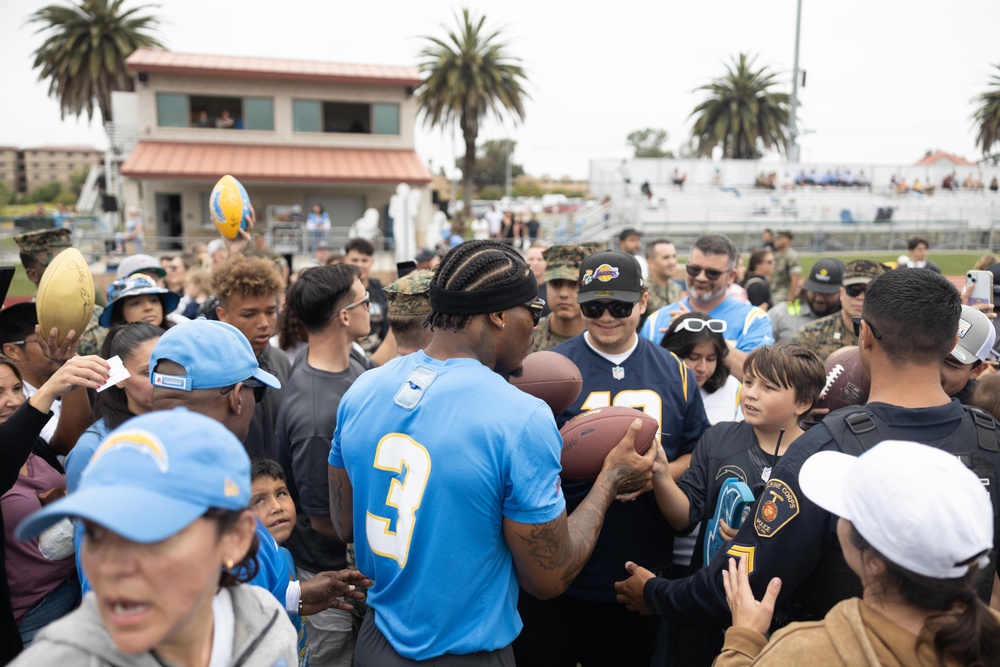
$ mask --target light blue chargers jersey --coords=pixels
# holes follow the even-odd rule
[[[771,322],[765,310],[732,297],[728,297],[707,315],[711,318],[727,321],[727,328],[723,335],[724,339],[734,341],[736,348],[743,352],[749,352],[758,347],[775,343]],[[690,309],[689,299],[685,298],[680,301],[663,307],[652,313],[645,322],[640,332],[641,336],[657,344],[664,338],[664,332],[671,324],[671,313],[679,309],[680,304]]]

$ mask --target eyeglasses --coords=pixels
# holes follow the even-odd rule
[[[366,309],[370,306],[371,300],[370,293],[366,291],[362,299],[344,306],[341,310],[350,310],[358,307],[364,305]]]
[[[544,299],[537,297],[536,298],[523,304],[524,307],[528,308],[531,313],[533,322],[533,326],[537,326],[540,320],[546,303]]]
[[[591,319],[596,319],[601,317],[606,309],[613,318],[620,319],[630,316],[636,303],[618,301],[602,302],[597,300],[580,304],[581,311],[584,316]]]
[[[852,284],[844,287],[845,292],[850,298],[855,298],[865,293],[867,285],[865,284]]]
[[[39,343],[40,345],[40,340],[36,338],[37,339],[28,339],[17,341],[10,341],[10,344],[18,345],[23,346],[29,343]]]
[[[241,383],[245,386],[244,387],[252,389],[256,404],[262,402],[266,394],[268,387],[259,381],[253,378],[249,378]],[[220,394],[225,395],[232,391],[236,386],[235,384],[228,387],[223,388],[220,390]]]
[[[685,330],[694,333],[700,332],[707,327],[710,331],[721,334],[727,330],[727,321],[715,319],[705,320],[692,317],[681,321],[678,325],[676,330]]]
[[[703,272],[708,280],[713,281],[717,280],[729,270],[725,271],[714,269],[704,268],[694,264],[688,263],[686,266],[687,275],[692,278],[696,278]]]
[[[876,340],[881,340],[882,336],[870,322],[860,317],[852,317],[851,319],[853,324],[854,332],[856,337],[860,337],[861,322],[863,321],[867,324]]]

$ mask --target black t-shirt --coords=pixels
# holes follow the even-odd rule
[[[758,498],[766,483],[762,476],[766,468],[773,468],[780,458],[765,454],[759,445],[752,426],[744,422],[720,422],[707,430],[694,449],[690,466],[676,483],[690,500],[690,519],[692,527],[712,518],[722,485],[728,479],[735,478],[747,484]],[[692,562],[693,568],[702,565],[704,534],[703,530],[699,535]]]
[[[802,464],[814,453],[827,450],[843,451],[822,422],[802,435],[774,469],[762,495],[763,500],[772,500],[765,512],[761,511],[766,502],[758,502],[744,523],[728,551],[720,549],[709,564],[688,577],[674,580],[653,578],[644,587],[644,602],[656,613],[673,622],[728,627],[731,617],[722,583],[721,572],[732,555],[746,554],[754,562],[749,581],[759,600],[773,577],[781,577],[782,587],[779,602],[788,620],[808,620],[822,618],[837,601],[862,594],[860,583],[846,568],[836,535],[837,517],[817,506],[802,493],[798,477]],[[880,438],[916,441],[950,452],[960,453],[978,449],[975,435],[970,441],[964,437],[950,439],[966,418],[960,402],[952,400],[948,405],[928,408],[908,409],[883,403],[872,403],[865,406],[882,424],[879,428]],[[992,463],[994,480],[1000,470],[1000,454],[979,449],[976,456],[985,456]],[[833,414],[859,410],[857,406],[851,406]],[[1000,548],[1000,533],[993,538]]]
[[[346,550],[343,542],[320,534],[312,528],[309,516],[329,517],[328,461],[340,399],[358,376],[374,364],[359,355],[351,354],[349,369],[336,374],[312,368],[305,359],[295,367],[283,392],[283,403],[276,426],[275,445],[297,512],[296,527],[286,545],[298,565],[313,571],[343,569],[346,565]]]
[[[267,388],[264,398],[261,402],[256,404],[249,428],[247,437],[244,441],[244,446],[250,458],[261,457],[274,459],[276,456],[274,442],[274,437],[277,414],[281,405],[283,391],[290,375],[290,362],[285,354],[269,344],[262,352],[258,360],[262,369],[276,376],[282,386],[282,389]]]

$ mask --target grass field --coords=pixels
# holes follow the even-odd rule
[[[932,252],[928,259],[938,265],[944,275],[949,276],[964,275],[984,253],[978,252],[970,252],[938,253]],[[803,275],[807,274],[815,262],[824,257],[836,257],[846,262],[856,259],[871,259],[885,263],[894,264],[897,260],[900,253],[894,254],[888,253],[880,254],[876,253],[848,254],[843,253],[823,254],[811,254],[799,253],[803,269]]]

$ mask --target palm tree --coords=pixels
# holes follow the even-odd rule
[[[978,128],[978,135],[976,139],[976,146],[981,149],[983,155],[987,158],[994,145],[1000,142],[1000,75],[994,74],[991,80],[991,88],[974,99],[979,105],[972,117],[973,121]],[[1000,71],[1000,65],[994,66]],[[999,156],[993,155],[994,160]]]
[[[471,16],[468,9],[463,9],[457,30],[447,30],[447,38],[424,37],[429,43],[420,51],[420,70],[426,76],[417,97],[426,123],[432,127],[449,125],[457,119],[463,134],[465,149],[463,164],[463,186],[464,216],[470,215],[477,139],[481,121],[488,112],[499,118],[506,112],[512,112],[519,121],[525,116],[524,102],[529,98],[523,87],[527,80],[519,59],[509,56],[498,31],[488,32],[484,30],[485,16]]]
[[[691,116],[697,116],[692,132],[698,156],[710,155],[715,146],[721,144],[724,158],[743,159],[757,159],[766,150],[775,149],[784,152],[787,140],[786,130],[789,119],[789,94],[772,91],[777,74],[764,67],[754,70],[755,58],[741,52],[728,67],[725,76],[697,89],[708,92],[708,98],[695,108]]]
[[[34,53],[33,69],[39,70],[39,81],[49,79],[49,95],[59,98],[62,119],[68,114],[78,117],[86,110],[89,121],[93,116],[95,99],[105,122],[112,122],[111,91],[133,91],[133,80],[125,65],[125,59],[138,47],[161,47],[161,43],[146,32],[159,22],[154,17],[136,15],[147,6],[122,11],[123,0],[79,0],[79,4],[45,6],[30,16],[28,23],[42,24],[36,33],[48,33],[44,42]]]

